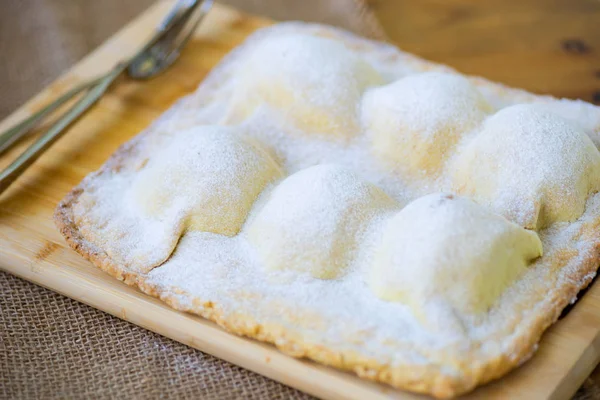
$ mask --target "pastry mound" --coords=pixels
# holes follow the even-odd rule
[[[360,377],[439,397],[453,397],[503,375],[532,356],[543,332],[591,280],[600,260],[600,153],[595,145],[600,127],[600,108],[586,103],[537,96],[458,73],[384,45],[324,26],[289,23],[259,31],[221,62],[194,94],[182,100],[143,133],[120,149],[99,171],[90,175],[61,202],[56,213],[57,226],[74,249],[111,274],[167,302],[171,307],[204,316],[233,332],[276,344],[282,351],[356,373]]]
[[[264,147],[256,140],[225,127],[210,126],[196,128],[181,133],[179,137],[151,158],[139,172],[132,185],[132,192],[134,200],[148,217],[161,219],[170,214],[178,215],[187,229],[211,232],[231,236],[237,234],[245,221],[248,213],[258,195],[268,183],[283,176],[282,170]]]
[[[371,220],[383,212],[394,207],[397,203],[376,186],[362,180],[351,171],[338,165],[324,164],[302,170],[288,177],[275,188],[269,195],[265,205],[259,210],[257,216],[251,221],[247,231],[248,238],[260,254],[265,267],[269,269],[288,269],[308,272],[316,278],[331,279],[340,276],[356,254],[356,247],[360,242],[360,236],[368,226]]]
[[[427,72],[408,76],[390,84],[372,89],[365,95],[362,104],[362,114],[363,122],[371,135],[373,152],[388,165],[405,171],[408,176],[420,177],[439,173],[452,148],[463,135],[479,125],[491,108],[475,86],[466,77],[445,72]]]
[[[520,104],[503,109],[486,121],[483,128],[458,156],[453,172],[453,186],[457,192],[490,206],[494,210],[528,229],[544,228],[556,222],[574,221],[582,215],[590,193],[600,190],[600,153],[580,126],[536,105]]]
[[[327,38],[306,35],[288,34],[262,41],[249,50],[235,73],[236,89],[231,102],[231,121],[236,122],[243,121],[262,107],[274,109],[278,115],[301,130],[309,134],[322,134],[343,137],[355,133],[359,127],[356,106],[364,90],[371,86],[382,83],[382,79],[378,72],[366,61],[347,48],[343,42]]]
[[[528,231],[468,199],[442,194],[432,194],[420,198],[407,205],[388,222],[373,262],[370,279],[371,285],[377,296],[387,300],[403,302],[410,306],[416,314],[426,319],[427,304],[437,302],[449,305],[462,314],[486,312],[503,292],[525,269],[534,260],[542,255],[542,244],[536,232]]]

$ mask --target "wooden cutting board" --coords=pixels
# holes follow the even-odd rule
[[[16,275],[148,329],[322,398],[331,399],[415,399],[420,397],[361,380],[353,375],[280,354],[274,347],[226,333],[214,324],[197,317],[172,310],[161,302],[119,282],[100,271],[68,248],[52,221],[53,211],[58,201],[89,172],[96,170],[116,148],[142,130],[180,97],[193,91],[210,69],[230,50],[256,29],[272,22],[246,15],[218,5],[212,11],[178,61],[169,71],[153,80],[141,83],[123,79],[0,198],[0,268]],[[567,398],[575,392],[600,359],[600,286],[595,284],[568,315],[549,330],[544,336],[538,352],[532,360],[503,379],[476,390],[470,398]],[[158,3],[73,68],[49,87],[0,124],[2,130],[53,98],[67,87],[107,70],[124,55],[131,54],[147,37],[173,3],[165,1]],[[4,166],[35,137],[23,141],[0,160],[0,167]]]

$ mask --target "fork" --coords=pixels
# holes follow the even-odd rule
[[[70,100],[84,93],[86,94],[76,102],[30,146],[0,173],[0,194],[7,188],[61,136],[66,132],[67,128],[101,98],[111,84],[124,72],[133,79],[149,79],[166,70],[178,57],[181,50],[189,40],[199,24],[211,8],[213,0],[179,0],[160,24],[151,39],[131,57],[119,63],[105,74],[77,86],[70,90],[53,102],[11,128],[0,134],[0,154],[29,132],[44,119]]]

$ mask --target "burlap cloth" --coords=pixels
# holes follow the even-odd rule
[[[0,398],[4,399],[155,398],[252,399],[309,399],[310,396],[94,309],[0,271]],[[153,0],[0,0],[0,119],[8,114],[151,4]],[[371,14],[356,0],[230,0],[226,2],[245,10],[279,19],[301,19],[338,25],[368,36],[379,36],[381,32]],[[594,378],[594,374],[576,395],[577,400],[600,398],[600,390]]]
[[[166,338],[0,271],[0,330],[0,399],[73,399],[94,398],[98,399],[161,398],[232,399],[310,399],[310,396]]]

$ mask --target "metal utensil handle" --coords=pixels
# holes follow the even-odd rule
[[[45,117],[66,103],[74,97],[96,85],[107,75],[85,82],[73,88],[54,101],[16,125],[4,132],[0,134],[0,155],[19,139],[24,136]]]
[[[4,170],[0,174],[0,194],[56,140],[64,133],[66,127],[76,120],[98,100],[114,80],[127,68],[138,63],[141,67],[137,72],[144,71],[136,75],[136,68],[129,68],[129,75],[134,78],[146,78],[154,75],[170,65],[176,57],[180,49],[191,36],[189,31],[175,46],[173,43],[184,28],[196,8],[201,5],[201,12],[192,25],[194,29],[205,15],[212,4],[212,0],[180,0],[160,26],[151,39],[132,57],[114,67],[110,72],[94,81],[75,88],[63,95],[56,101],[11,129],[0,135],[0,152],[12,144],[20,137],[24,135],[44,117],[87,88],[88,93],[67,110],[44,134]],[[158,68],[149,73],[144,69],[144,55],[148,56],[145,60],[149,60],[152,65],[158,60],[163,60]],[[162,55],[165,59],[153,57],[157,54]],[[165,49],[169,49],[170,53],[162,54]]]
[[[151,49],[155,46],[161,48],[156,50],[162,50],[166,42],[171,46],[170,38],[174,30],[176,34],[182,29],[194,8],[201,4],[204,6],[205,1],[198,2],[194,0],[191,5],[189,0],[180,0],[161,23],[152,38],[127,62],[128,66],[137,63],[144,64],[144,58],[148,59],[150,55],[154,55],[157,52]],[[69,90],[54,101],[4,132],[0,133],[0,155],[19,139],[24,136],[44,118],[54,112],[60,107],[76,96],[96,85],[111,72],[89,81],[83,83]],[[135,74],[131,74],[134,78],[138,78]],[[132,67],[131,71],[136,71]],[[164,64],[159,67],[165,67]]]
[[[119,64],[108,74],[101,79],[95,86],[91,88],[87,94],[76,103],[57,121],[34,143],[29,147],[5,169],[0,174],[0,194],[34,162],[41,156],[48,147],[66,131],[65,128],[77,119],[99,99],[114,80],[122,73],[125,68],[125,64]]]

